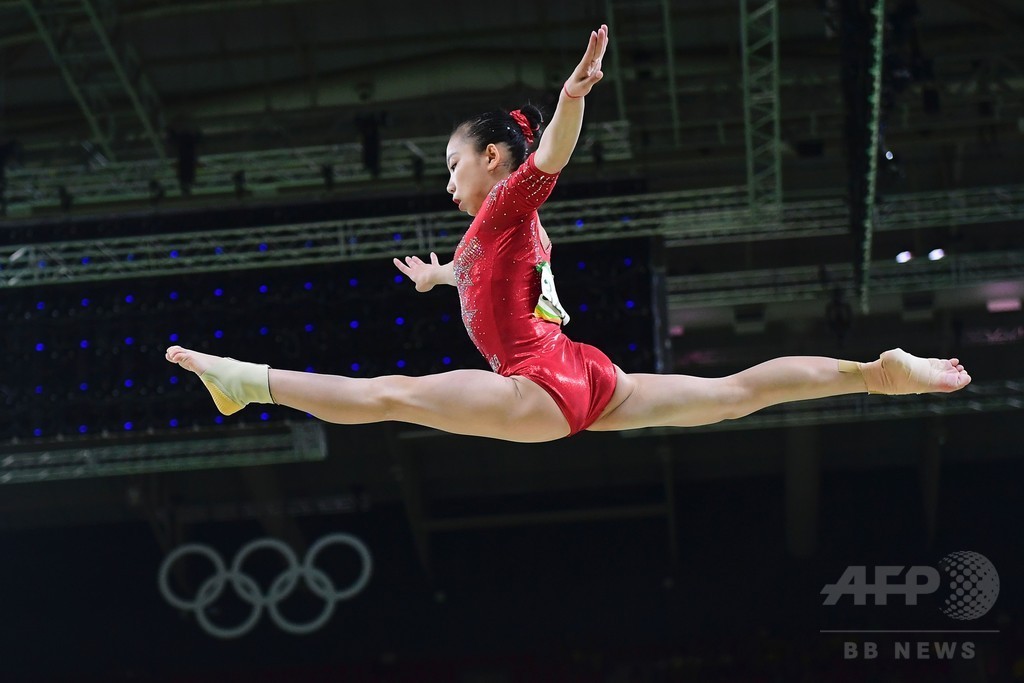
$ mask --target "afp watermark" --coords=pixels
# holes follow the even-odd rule
[[[938,563],[939,569],[929,566],[882,565],[873,567],[873,580],[868,581],[868,566],[849,566],[836,583],[825,585],[821,592],[825,597],[823,604],[827,606],[837,605],[843,596],[850,596],[854,605],[868,605],[867,597],[872,596],[874,605],[887,605],[889,596],[902,596],[906,606],[918,605],[918,596],[931,594],[941,590],[943,581],[939,570],[945,573],[948,582],[940,610],[949,617],[959,620],[974,620],[986,614],[994,605],[999,593],[999,576],[994,566],[985,556],[973,551],[958,551],[943,557]]]
[[[826,584],[819,593],[825,596],[822,606],[831,607],[844,603],[856,606],[918,606],[921,596],[937,594],[938,608],[947,617],[961,622],[975,620],[989,613],[998,598],[1000,587],[999,575],[994,565],[982,554],[972,551],[957,551],[943,557],[936,567],[925,565],[883,565],[871,567],[860,565],[848,566],[835,583]],[[958,637],[937,639],[935,634],[960,634],[997,633],[998,631],[979,629],[936,629],[918,630],[852,629],[848,630],[823,630],[822,633],[863,634],[899,634],[892,643],[860,639],[843,641],[843,659],[873,659],[887,655],[896,660],[974,658],[975,642]],[[927,639],[912,640],[913,635],[929,634]]]

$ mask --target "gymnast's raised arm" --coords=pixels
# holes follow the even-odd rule
[[[584,98],[603,76],[601,69],[602,60],[608,43],[608,30],[606,25],[602,25],[598,30],[592,32],[584,57],[563,86],[555,112],[543,135],[535,154],[534,162],[538,169],[547,173],[557,173],[567,164],[577,143],[582,124],[584,109]]]

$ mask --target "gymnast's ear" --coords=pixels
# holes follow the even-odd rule
[[[486,164],[488,172],[494,171],[503,166],[507,166],[508,158],[508,150],[502,145],[493,143],[489,143],[484,150],[484,155],[486,159]]]

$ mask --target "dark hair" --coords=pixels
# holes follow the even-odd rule
[[[525,161],[531,145],[527,141],[526,137],[520,126],[506,110],[493,110],[468,119],[456,126],[452,134],[458,134],[473,142],[476,152],[483,152],[487,145],[504,143],[511,151],[510,170],[514,171]],[[537,142],[541,125],[544,120],[541,112],[535,105],[527,104],[518,109],[525,117],[534,133],[534,143]]]

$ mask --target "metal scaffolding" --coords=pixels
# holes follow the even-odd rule
[[[881,116],[884,23],[885,17],[884,0],[876,0],[872,12],[874,23],[874,32],[872,40],[872,63],[871,70],[872,82],[869,97],[868,147],[866,151],[868,162],[864,217],[864,224],[861,230],[860,274],[857,294],[862,312],[867,313],[869,308],[872,244],[877,212],[876,203],[877,179]]]
[[[749,206],[752,212],[772,213],[780,206],[782,198],[779,100],[779,86],[778,9],[777,0],[740,0],[743,78],[743,94]]]
[[[22,5],[28,13],[86,119],[92,135],[91,141],[108,160],[116,161],[119,147],[130,137],[142,138],[151,144],[159,160],[167,161],[160,133],[164,126],[164,117],[159,97],[146,76],[138,52],[121,37],[117,7],[113,0],[22,0]],[[125,98],[134,118],[126,127],[120,115]]]
[[[259,268],[275,268],[405,255],[453,248],[467,228],[466,217],[452,211],[172,234],[28,244],[0,247],[0,288],[21,287]],[[553,202],[545,207],[544,222],[549,235],[561,242],[653,236],[661,236],[672,246],[847,234],[847,205],[841,197],[788,202],[781,210],[781,224],[757,221],[744,209],[745,193],[741,186],[715,189]],[[1024,218],[1024,185],[890,196],[879,212],[878,231],[1000,222]],[[679,287],[697,287],[707,278],[724,277],[723,289],[740,292],[747,276],[691,276],[681,285],[670,279],[670,296],[683,295]]]
[[[677,308],[692,306],[733,306],[747,304],[761,304],[828,299],[837,287],[852,299],[856,292],[853,268],[848,262],[825,266],[830,282],[823,283],[820,266],[807,266],[697,275],[667,277],[668,299],[670,306]],[[874,263],[876,293],[888,294],[952,288],[994,281],[1024,279],[1024,251],[999,251],[946,257],[939,261],[913,261],[904,265],[888,261]]]
[[[670,123],[675,146],[681,145],[681,122],[679,116],[671,0],[605,0],[605,11],[611,36],[611,67],[615,82],[617,105],[620,118],[626,118],[624,73],[628,73],[631,81],[638,85],[640,97],[648,103],[654,103],[658,111],[667,104],[669,115],[659,117],[659,124],[667,118]]]
[[[49,444],[44,447],[27,447],[23,450],[7,447],[0,455],[0,483],[21,483],[105,476],[228,467],[262,465],[292,462],[325,460],[327,452],[326,438],[321,423],[309,422],[261,429],[249,434],[234,434],[228,429],[196,438],[166,433],[160,437],[150,436],[138,441],[100,442],[69,442],[63,445]]]
[[[245,191],[252,196],[267,196],[300,188],[325,188],[327,174],[333,184],[373,180],[362,160],[362,146],[358,143],[342,144],[203,155],[201,170],[190,190],[193,196],[228,195],[236,190],[235,173],[245,171]],[[92,169],[81,166],[17,168],[7,171],[8,217],[29,216],[34,210],[56,208],[59,204],[59,187],[72,195],[76,206],[150,201],[157,190],[170,199],[181,195],[174,169],[160,158],[138,161],[123,161]],[[447,135],[382,141],[380,179],[414,179],[417,159],[443,158]],[[581,141],[581,151],[599,137],[604,160],[613,162],[632,159],[628,124],[622,120],[591,125],[588,139]],[[578,154],[577,161],[592,162],[590,154]]]

